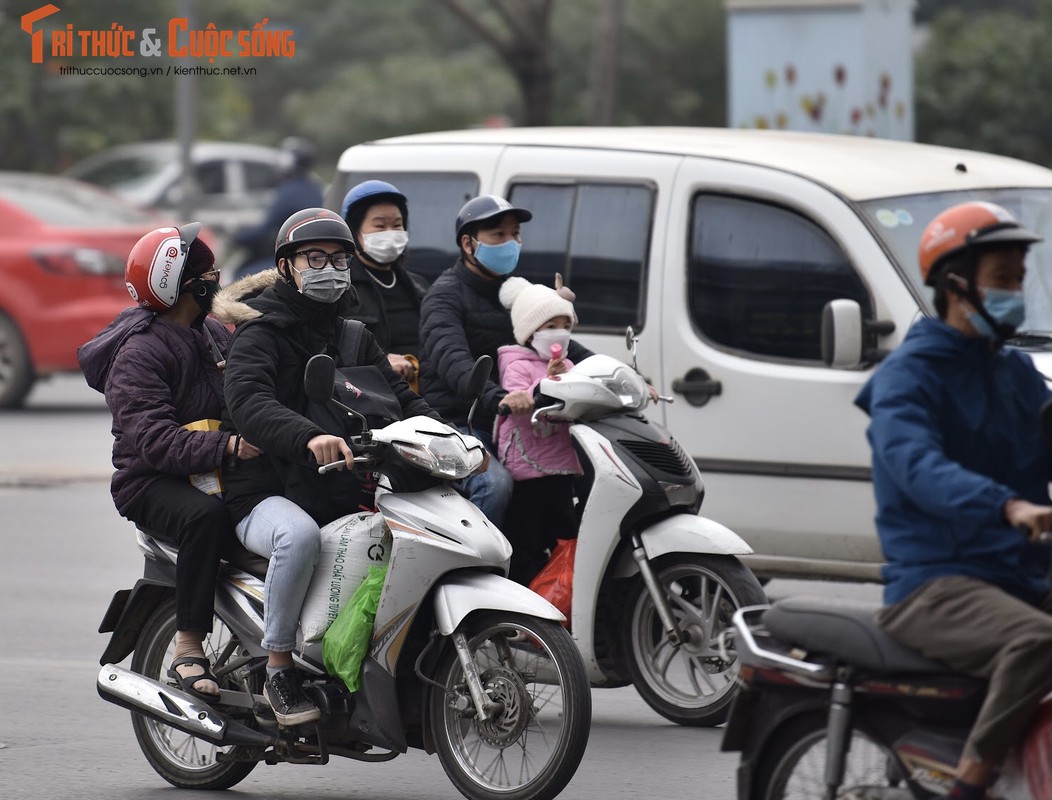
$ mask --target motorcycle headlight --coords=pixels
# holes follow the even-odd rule
[[[470,475],[482,463],[483,457],[481,450],[474,448],[469,449],[459,436],[430,436],[423,442],[410,443],[402,442],[392,442],[393,449],[400,457],[436,477],[449,480],[460,480]]]
[[[631,410],[640,410],[645,406],[649,398],[649,393],[645,382],[639,374],[626,365],[615,370],[612,375],[601,379],[603,385],[620,399],[624,408]]]

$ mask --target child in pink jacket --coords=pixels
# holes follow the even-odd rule
[[[539,422],[537,426],[531,426],[530,415],[497,416],[494,437],[501,462],[515,480],[512,498],[505,516],[504,532],[514,548],[509,577],[527,586],[545,564],[556,540],[577,537],[578,524],[574,504],[574,477],[581,474],[581,468],[566,424]],[[498,348],[498,364],[501,386],[508,391],[526,390],[532,393],[542,379],[565,373],[573,365],[565,356],[575,316],[572,302],[556,290],[512,276],[505,281],[500,291],[500,301],[510,310],[516,344]]]

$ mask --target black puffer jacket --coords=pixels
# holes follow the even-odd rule
[[[230,291],[238,292],[238,283],[224,289],[226,296],[218,305],[223,318],[239,325],[231,342],[224,383],[228,410],[224,422],[266,453],[267,457],[238,462],[235,469],[225,471],[226,499],[235,521],[244,518],[262,499],[274,495],[290,496],[321,525],[358,510],[361,486],[353,475],[341,471],[319,476],[306,442],[326,431],[306,416],[308,401],[303,388],[304,369],[309,356],[323,352],[335,357],[337,368],[372,365],[380,370],[401,405],[403,416],[438,416],[391,368],[386,356],[370,333],[364,330],[354,363],[344,363],[337,348],[344,320],[336,314],[336,304],[322,304],[307,298],[282,281],[243,303],[230,303]],[[258,276],[249,276],[247,287],[258,289]]]
[[[468,413],[474,398],[467,396],[467,382],[475,360],[485,354],[493,359],[491,375],[473,419],[473,426],[480,431],[492,431],[498,404],[507,392],[500,387],[497,360],[498,347],[515,343],[510,312],[500,303],[499,294],[502,281],[485,279],[471,271],[461,259],[438,277],[425,296],[421,306],[421,391],[428,403],[446,419],[459,426],[466,425]],[[594,353],[571,339],[567,356],[576,363]]]
[[[416,339],[419,331],[404,332],[400,335],[394,335],[390,328],[381,293],[379,288],[356,257],[352,261],[350,272],[352,283],[357,292],[358,305],[345,316],[362,321],[376,339],[381,348],[386,352],[392,352],[392,343],[396,341],[406,341]],[[397,262],[392,268],[400,286],[408,286],[415,306],[418,312],[428,288],[427,280],[405,269]],[[419,347],[410,354],[419,356]]]

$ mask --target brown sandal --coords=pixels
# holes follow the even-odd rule
[[[211,702],[219,699],[220,693],[208,693],[196,689],[195,685],[202,681],[212,681],[219,685],[219,681],[212,671],[210,663],[207,658],[192,656],[185,656],[174,660],[167,672],[168,676],[176,682],[181,690],[207,702]],[[201,674],[186,676],[179,673],[177,667],[191,665],[200,666],[205,671]]]

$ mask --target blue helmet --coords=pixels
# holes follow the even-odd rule
[[[395,204],[402,213],[405,228],[408,229],[408,215],[407,198],[393,185],[383,180],[367,180],[352,187],[345,196],[341,208],[341,216],[354,231],[361,225],[361,218],[368,207],[378,202],[390,202]]]

